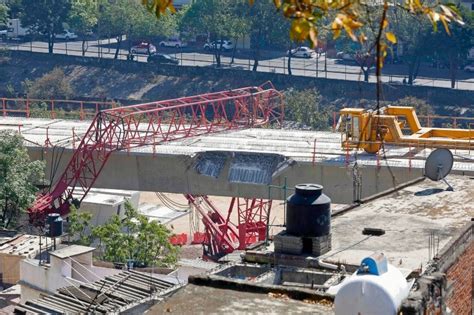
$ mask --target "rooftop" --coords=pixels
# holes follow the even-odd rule
[[[305,302],[289,299],[286,295],[243,292],[190,284],[185,287],[163,302],[156,305],[151,308],[148,314],[163,314],[167,313],[180,314],[266,314],[270,313],[277,314],[333,314],[332,308],[323,304],[317,304],[313,302]]]
[[[51,238],[40,237],[35,235],[20,234],[10,237],[0,238],[0,254],[18,255],[27,257],[32,258],[39,254],[40,240],[44,251],[45,247],[51,248],[53,243]]]
[[[366,202],[350,210],[342,212],[332,218],[331,225],[332,250],[318,258],[329,262],[349,264],[359,266],[362,259],[376,252],[383,252],[391,264],[403,270],[407,273],[425,266],[453,237],[456,231],[462,227],[474,217],[474,177],[455,175],[449,175],[446,180],[454,187],[454,191],[447,191],[445,182],[434,182],[427,179],[412,185],[399,189],[392,193]],[[361,234],[364,228],[376,228],[385,230],[385,234],[380,236],[370,236]],[[259,252],[262,255],[273,255],[273,243],[267,250]],[[305,257],[307,265],[311,265],[311,257]],[[251,253],[258,255],[255,251]]]
[[[86,246],[78,245],[71,245],[66,247],[50,252],[50,254],[58,258],[62,259],[79,255],[91,252],[95,250],[95,248]]]
[[[133,271],[126,271],[114,276],[109,276],[93,283],[83,284],[76,286],[72,286],[59,289],[54,295],[45,295],[38,299],[28,301],[15,307],[17,311],[27,312],[30,314],[47,314],[86,313],[90,312],[95,313],[104,313],[117,312],[127,310],[152,297],[156,298],[177,289],[180,285],[176,285],[172,282],[156,278],[151,275]]]

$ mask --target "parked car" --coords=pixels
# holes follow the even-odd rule
[[[179,60],[176,58],[172,56],[164,54],[154,53],[156,54],[152,54],[147,58],[147,62],[149,63],[156,64],[174,64],[178,65],[179,64]]]
[[[2,40],[6,40],[7,36],[7,31],[6,29],[4,30],[0,30],[0,37]]]
[[[471,65],[467,65],[464,67],[464,71],[469,72],[474,72],[474,64],[469,64]]]
[[[227,50],[232,50],[235,46],[235,45],[232,41],[228,40],[218,40],[216,41],[208,42],[204,44],[204,50],[219,49],[221,48],[221,44],[222,45],[222,49]]]
[[[287,51],[287,54],[290,54],[295,57],[308,58],[312,58],[316,56],[316,51],[308,47],[301,46],[291,50],[292,51]]]
[[[187,45],[187,43],[176,38],[168,38],[168,39],[161,41],[159,44],[160,47],[170,47],[179,48],[186,47]]]
[[[62,39],[67,41],[72,39],[76,39],[79,37],[76,34],[67,30],[66,30],[61,33],[57,34],[55,34],[56,39]]]
[[[147,42],[142,42],[138,44],[131,47],[131,50],[130,50],[132,54],[146,54],[150,55],[156,53],[157,51],[156,47],[152,44]]]

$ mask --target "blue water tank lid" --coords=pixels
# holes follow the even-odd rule
[[[386,258],[384,254],[382,253],[375,253],[370,256],[363,259],[360,266],[358,273],[358,274],[369,273],[367,274],[377,275],[381,275],[387,272],[388,268],[388,263]]]

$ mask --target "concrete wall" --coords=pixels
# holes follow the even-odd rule
[[[111,156],[94,186],[96,188],[105,188],[144,191],[154,191],[176,193],[186,193],[225,196],[235,196],[280,199],[284,199],[284,191],[280,189],[271,189],[269,194],[268,186],[260,185],[229,183],[227,177],[229,166],[227,165],[217,179],[197,174],[192,167],[193,159],[186,155],[169,155],[161,154],[154,157],[150,154],[128,154],[124,152],[117,152]],[[336,203],[353,203],[353,187],[351,170],[338,162],[329,162],[315,164],[302,162],[292,166],[273,180],[273,185],[284,185],[286,177],[288,187],[293,188],[296,184],[308,182],[323,184],[325,193]],[[366,197],[393,187],[392,177],[387,167],[382,164],[380,168],[368,166],[361,168],[362,184],[362,197]],[[421,169],[409,169],[397,167],[390,167],[396,179],[396,184],[400,184],[419,177],[423,174]],[[60,176],[71,156],[71,151],[65,151],[56,177]],[[41,152],[37,150],[30,150],[31,159],[41,159]],[[45,159],[49,162],[45,173],[49,175],[49,169],[51,154],[47,154]],[[291,189],[287,194],[291,194]]]
[[[15,285],[20,279],[20,261],[24,258],[23,256],[7,254],[5,253],[0,253],[0,284],[11,285]]]

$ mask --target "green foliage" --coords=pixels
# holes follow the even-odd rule
[[[326,108],[321,108],[321,97],[318,91],[314,89],[301,90],[301,91],[290,89],[285,94],[285,116],[287,120],[293,121],[316,130],[325,130],[329,129],[332,110],[330,107]]]
[[[75,242],[81,245],[88,246],[92,243],[92,237],[90,233],[88,233],[90,228],[90,222],[92,218],[92,214],[88,212],[79,212],[73,204],[71,207],[71,211],[68,217],[69,223],[69,233],[72,237]]]
[[[412,96],[408,96],[398,100],[392,105],[397,106],[410,106],[415,108],[415,111],[418,116],[424,116],[433,115],[435,112],[432,106],[429,104],[424,100]]]
[[[43,161],[37,161],[31,162],[26,149],[23,144],[23,139],[19,134],[7,131],[0,131],[0,226],[6,228],[16,224],[20,216],[34,200],[37,189],[34,184],[38,179],[43,177],[44,165]]]
[[[287,35],[290,28],[290,22],[281,15],[275,8],[272,0],[262,0],[257,2],[249,9],[249,13],[251,25],[251,38],[253,46],[264,47],[269,47],[283,49],[287,49],[290,41]]]
[[[69,83],[63,70],[59,68],[54,68],[51,72],[47,73],[34,81],[24,81],[24,87],[26,92],[29,98],[38,99],[67,99],[73,95],[73,90]]]
[[[29,0],[21,0],[21,7],[20,18],[24,27],[28,27],[32,30],[37,33],[46,35],[48,38],[48,45],[49,53],[53,53],[53,49],[55,40],[55,34],[62,32],[64,25],[67,21],[71,7],[71,0],[37,0],[33,1]]]
[[[198,34],[210,34],[210,40],[217,40],[231,39],[235,40],[241,38],[250,32],[251,28],[251,23],[246,14],[248,8],[243,6],[246,2],[242,0],[237,1],[233,0],[201,0],[193,3],[185,13],[181,25],[182,30],[189,33]],[[220,65],[220,58],[223,47],[216,47],[213,51],[215,55],[218,68]]]
[[[101,6],[101,11],[98,24],[100,33],[108,36],[112,36],[116,37],[118,42],[115,57],[117,59],[123,35],[126,35],[130,42],[136,39],[145,39],[154,36],[170,36],[176,34],[178,30],[178,24],[180,15],[169,15],[162,16],[159,20],[136,1],[124,0],[118,0],[114,2],[104,2]],[[132,48],[130,44],[129,49]]]
[[[92,233],[93,237],[99,241],[99,246],[103,251],[103,259],[107,261],[124,263],[128,260],[132,260],[140,264],[147,266],[153,265],[158,266],[173,265],[177,260],[177,248],[170,244],[169,239],[171,232],[163,225],[155,221],[150,221],[146,216],[139,214],[128,201],[125,205],[125,218],[121,221],[118,215],[114,215],[107,224],[99,226],[93,228]]]
[[[5,26],[7,23],[8,16],[8,12],[9,8],[8,9],[7,5],[0,3],[0,27]]]
[[[83,0],[79,1],[73,1],[71,9],[69,13],[68,23],[72,30],[78,34],[83,36],[93,31],[97,24],[98,20],[98,15],[97,2],[90,0]]]

